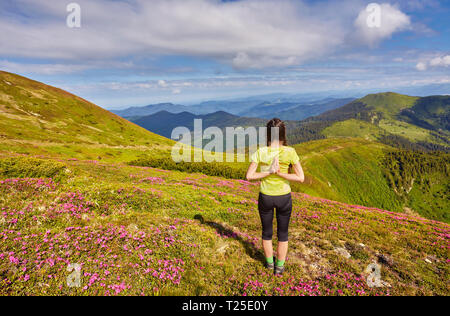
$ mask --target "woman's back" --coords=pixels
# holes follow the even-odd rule
[[[261,190],[258,201],[258,210],[260,215],[262,226],[262,236],[264,253],[266,258],[266,267],[274,271],[277,276],[284,273],[284,264],[287,256],[289,235],[288,231],[292,210],[292,196],[291,192],[290,181],[299,182],[304,182],[304,174],[296,150],[287,146],[286,129],[285,123],[276,117],[267,123],[267,146],[261,148],[254,153],[251,157],[252,162],[249,167],[246,177],[248,181],[254,181],[261,180]],[[273,250],[273,224],[274,212],[276,212],[277,222],[278,252],[276,263],[274,263]],[[295,174],[289,174],[291,165]],[[257,172],[258,166],[262,172]]]
[[[288,175],[290,166],[299,162],[299,158],[294,148],[286,146],[276,147],[267,147],[269,146],[261,148],[252,155],[251,160],[259,165],[261,169],[261,172],[269,172],[271,166],[275,158],[279,158],[280,172]],[[264,178],[261,182],[261,193],[272,196],[279,196],[291,193],[291,189],[289,181],[280,177],[280,176],[274,174]]]

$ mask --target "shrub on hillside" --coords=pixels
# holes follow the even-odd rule
[[[219,163],[215,162],[211,163],[205,162],[181,162],[177,163],[170,159],[165,158],[161,159],[145,158],[141,158],[136,160],[129,163],[129,165],[136,166],[156,168],[167,170],[173,170],[185,172],[190,173],[201,173],[210,176],[214,176],[221,177],[229,179],[245,179],[245,175],[246,171],[240,164],[234,167],[230,165],[226,165],[225,163]]]
[[[60,180],[65,173],[66,167],[63,163],[55,161],[24,157],[16,157],[12,158],[0,159],[0,178],[51,178],[55,180]]]

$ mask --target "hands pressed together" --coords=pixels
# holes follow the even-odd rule
[[[272,174],[277,174],[277,175],[281,173],[281,171],[279,162],[279,158],[278,156],[274,158],[271,166],[269,170],[269,173]]]
[[[279,157],[278,156],[273,159],[273,161],[268,171],[269,172],[261,173],[257,173],[258,163],[252,163],[247,172],[246,179],[249,181],[254,181],[261,180],[265,178],[270,175],[276,175],[280,177],[289,181],[303,183],[305,180],[304,172],[300,163],[300,162],[296,163],[293,167],[294,174],[290,174],[290,172],[286,173],[282,173],[280,167]]]

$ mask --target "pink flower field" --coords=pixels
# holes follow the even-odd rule
[[[275,277],[264,270],[260,239],[260,225],[257,208],[258,185],[247,182],[147,168],[70,159],[62,162],[68,172],[58,179],[44,178],[9,178],[0,181],[0,295],[234,295],[238,296],[271,295],[315,296],[320,295],[449,295],[449,249],[450,225],[386,210],[345,204],[295,193],[291,232],[291,246],[285,276]],[[367,280],[372,272],[366,268],[373,263],[380,265],[379,287],[369,287]],[[70,265],[78,265],[80,270],[69,269]],[[344,257],[341,251],[346,251],[351,257]],[[68,282],[77,277],[80,283]]]

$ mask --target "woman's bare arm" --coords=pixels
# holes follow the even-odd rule
[[[294,174],[284,174],[279,171],[278,170],[277,175],[289,181],[296,182],[304,183],[305,179],[305,177],[303,169],[299,161],[298,163],[293,166],[294,172]]]
[[[269,172],[264,173],[260,173],[256,172],[258,167],[258,164],[254,162],[252,162],[248,170],[246,177],[247,181],[255,181],[263,179],[271,175],[270,174]]]

